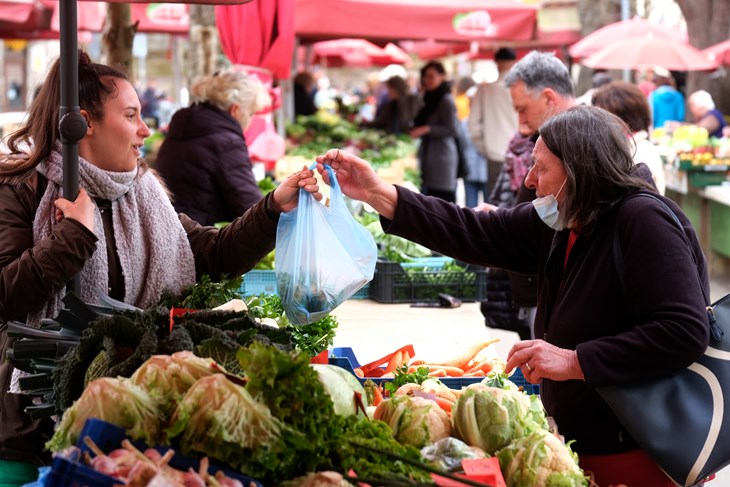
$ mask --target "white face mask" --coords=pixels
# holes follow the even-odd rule
[[[560,231],[566,228],[566,224],[559,211],[557,197],[559,195],[567,181],[567,176],[556,195],[551,194],[546,196],[534,199],[532,203],[541,220],[548,226],[558,231]]]

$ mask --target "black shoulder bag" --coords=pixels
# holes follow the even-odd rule
[[[730,463],[730,337],[730,314],[730,294],[707,307],[711,337],[709,346],[702,357],[685,369],[669,377],[616,386],[600,387],[598,391],[639,445],[664,471],[673,481],[682,486],[691,486],[700,483]],[[648,193],[638,193],[625,198],[622,203],[631,198],[640,196],[656,199],[671,216],[682,231],[696,265],[696,259],[689,240],[677,216],[662,200]],[[614,230],[613,241],[614,262],[623,288],[622,272],[623,262],[618,233]],[[697,276],[705,296],[705,302],[710,303],[698,272]]]

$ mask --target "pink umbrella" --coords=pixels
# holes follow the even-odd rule
[[[718,63],[706,56],[700,51],[692,46],[679,41],[650,36],[641,38],[632,38],[617,40],[601,50],[583,60],[582,64],[592,68],[613,69],[640,69],[658,66],[671,70],[680,71],[694,71],[711,70],[717,68]]]
[[[664,38],[685,43],[687,42],[687,33],[676,28],[651,23],[645,19],[640,17],[634,17],[632,19],[609,24],[587,35],[570,47],[569,52],[570,56],[574,58],[583,58],[595,53],[616,41],[624,39],[645,37],[648,35],[652,35],[657,38]]]
[[[396,45],[389,42],[383,49],[388,58],[387,60],[387,64],[399,64],[408,66],[412,66],[412,60],[408,54],[402,49]]]
[[[719,43],[706,48],[702,50],[703,53],[712,59],[716,60],[720,65],[730,66],[730,39]]]
[[[316,64],[324,64],[331,67],[349,66],[354,67],[367,67],[375,65],[384,66],[391,64],[406,64],[411,61],[407,54],[392,43],[388,51],[364,39],[339,39],[328,41],[323,41],[312,44],[313,57],[312,62]]]

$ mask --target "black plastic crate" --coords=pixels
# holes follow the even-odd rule
[[[438,301],[440,293],[445,293],[466,302],[484,300],[487,295],[487,273],[485,268],[477,266],[467,265],[462,271],[445,268],[421,268],[408,266],[404,267],[397,262],[378,261],[373,279],[370,284],[370,298],[382,303],[402,303]]]

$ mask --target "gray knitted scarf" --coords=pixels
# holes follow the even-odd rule
[[[162,185],[151,171],[140,167],[128,172],[110,172],[99,168],[79,157],[80,186],[86,190],[92,199],[99,198],[111,201],[114,237],[124,279],[126,303],[145,308],[157,303],[164,293],[179,295],[185,288],[194,284],[196,277],[194,257],[185,231]],[[56,223],[54,201],[62,195],[62,156],[59,144],[47,160],[36,168],[49,182],[38,207],[33,224],[34,244],[50,236]],[[86,302],[97,303],[99,293],[106,293],[108,286],[107,242],[100,212],[96,207],[94,232],[98,238],[96,249],[81,271],[80,297]],[[65,289],[50,300],[42,311],[33,317],[33,323],[43,317],[55,317],[61,308],[61,298],[65,293]]]

